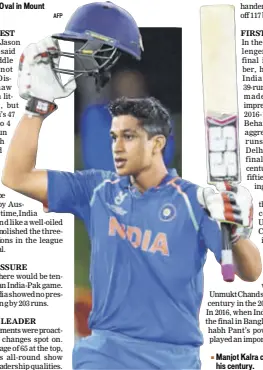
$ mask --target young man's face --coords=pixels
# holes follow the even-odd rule
[[[121,115],[123,116],[114,117],[113,119],[110,133],[112,138],[112,147],[113,155],[116,171],[120,176],[129,175],[136,176],[144,170],[150,168],[152,163],[154,148],[154,138],[148,139],[147,133],[140,125],[139,120],[130,115]]]

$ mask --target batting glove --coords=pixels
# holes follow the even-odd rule
[[[228,223],[232,225],[231,243],[235,244],[240,238],[249,238],[252,230],[253,218],[253,211],[252,198],[250,192],[245,188],[241,186],[232,186],[227,183],[221,183],[216,185],[218,192],[217,193],[211,188],[198,188],[197,195],[198,200],[202,207],[206,209],[206,210],[213,219],[221,223]]]
[[[28,100],[26,110],[32,114],[46,117],[46,116],[58,108],[54,101],[56,99],[63,98],[69,96],[76,88],[76,84],[75,80],[71,78],[65,85],[63,85],[60,74],[53,71],[53,67],[58,67],[59,63],[59,59],[58,55],[59,49],[59,45],[57,41],[51,37],[48,37],[35,44],[29,44],[20,57],[18,80],[19,95],[24,99]]]

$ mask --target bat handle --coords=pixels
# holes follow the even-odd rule
[[[233,258],[232,245],[230,237],[231,233],[231,227],[229,224],[223,223],[221,224],[222,238],[222,254],[221,269],[224,281],[229,282],[233,282],[235,277]]]

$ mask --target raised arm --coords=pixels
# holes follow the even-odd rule
[[[23,194],[40,201],[46,204],[47,198],[47,171],[43,170],[36,170],[35,167],[37,154],[39,134],[43,120],[43,118],[37,116],[29,117],[26,113],[20,121],[12,139],[7,154],[2,176],[2,183],[9,188]]]
[[[20,59],[18,78],[19,93],[21,97],[27,100],[26,113],[21,119],[11,141],[2,175],[2,183],[6,186],[18,192],[44,203],[47,202],[47,170],[38,170],[35,168],[40,130],[44,119],[57,108],[54,99],[65,97],[71,94],[76,89],[76,82],[73,80],[65,86],[63,86],[58,75],[53,71],[52,66],[58,64],[57,52],[59,47],[57,41],[49,37],[35,44],[30,44],[24,51]]]

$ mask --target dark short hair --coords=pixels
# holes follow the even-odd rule
[[[130,115],[139,120],[141,126],[147,133],[149,139],[156,135],[164,135],[166,139],[167,139],[171,131],[171,119],[169,113],[165,107],[158,100],[153,97],[141,98],[130,98],[122,97],[117,99],[109,104],[109,109],[112,116],[115,117],[123,115]]]

